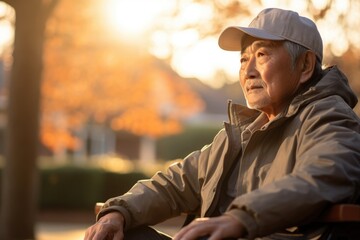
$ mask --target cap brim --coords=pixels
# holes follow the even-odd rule
[[[218,43],[220,47],[221,48],[225,50],[234,51],[241,51],[242,49],[241,42],[242,44],[242,39],[245,35],[249,35],[253,37],[262,39],[271,40],[284,40],[284,38],[271,34],[263,30],[255,28],[239,27],[228,27],[221,33],[219,39]]]

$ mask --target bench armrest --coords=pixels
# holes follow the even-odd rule
[[[317,221],[320,222],[360,222],[360,205],[352,204],[335,204],[328,209],[321,215]],[[96,215],[100,212],[100,211],[104,203],[100,202],[95,203],[94,211]]]
[[[325,211],[320,217],[318,221],[323,222],[360,222],[360,205],[352,204],[335,204]]]
[[[101,202],[97,202],[94,207],[94,212],[96,216],[100,211],[102,207],[102,206],[105,204]]]

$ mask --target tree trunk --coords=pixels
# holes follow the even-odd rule
[[[156,143],[155,139],[149,136],[142,136],[140,142],[140,154],[139,159],[141,164],[147,166],[145,165],[150,165],[155,163],[156,157]]]
[[[28,0],[26,1],[14,1],[13,7],[16,13],[14,57],[10,81],[8,115],[6,138],[6,161],[4,169],[2,191],[0,234],[0,239],[35,239],[35,233],[34,226],[36,218],[37,200],[37,180],[38,176],[36,162],[37,158],[38,138],[40,86],[42,67],[43,40],[44,30],[44,20],[42,14],[42,0]]]

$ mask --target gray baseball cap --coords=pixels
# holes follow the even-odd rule
[[[220,34],[219,41],[219,45],[222,49],[232,51],[241,51],[242,38],[246,35],[262,39],[271,40],[289,40],[305,47],[315,53],[321,63],[323,56],[323,43],[319,32],[314,22],[308,18],[300,16],[297,12],[275,8],[268,8],[260,12],[256,18],[255,17],[248,27],[232,26],[228,27]]]

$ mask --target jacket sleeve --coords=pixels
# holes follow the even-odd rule
[[[109,211],[118,211],[122,213],[125,219],[125,230],[144,224],[153,225],[172,217],[177,216],[181,213],[195,212],[199,210],[201,202],[200,191],[202,183],[202,177],[203,173],[198,172],[199,159],[204,157],[210,151],[211,145],[207,145],[201,150],[193,152],[184,159],[173,164],[168,168],[166,172],[158,172],[150,179],[138,181],[126,194],[109,199],[104,205],[102,210],[97,217],[98,219]]]
[[[328,204],[339,202],[355,202],[359,197],[360,175],[360,130],[359,119],[343,101],[337,98],[325,106],[310,106],[300,114],[296,121],[301,121],[301,128],[295,155],[296,159],[295,165],[291,173],[258,189],[238,197],[233,201],[226,214],[234,216],[247,227],[249,240],[259,236],[264,236],[289,227],[298,226],[308,222],[317,217]]]

